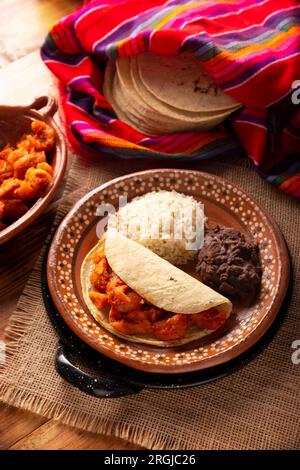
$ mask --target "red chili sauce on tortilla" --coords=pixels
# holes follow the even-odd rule
[[[89,293],[90,299],[98,309],[109,308],[108,320],[115,330],[127,335],[150,335],[157,339],[164,341],[180,340],[186,336],[189,325],[193,325],[201,330],[215,330],[221,327],[226,321],[226,312],[221,311],[216,308],[211,308],[205,311],[193,314],[187,314],[181,313],[177,314],[160,309],[149,303],[127,285],[113,272],[108,263],[103,247],[93,255],[93,260],[94,266],[90,278],[92,289]]]

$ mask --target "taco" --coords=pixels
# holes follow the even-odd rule
[[[179,269],[141,245],[117,233],[106,234],[88,254],[82,263],[81,276],[82,289],[85,301],[91,313],[98,323],[108,330],[118,336],[131,341],[165,347],[184,344],[206,336],[224,325],[232,310],[232,305],[230,301],[196,279]]]

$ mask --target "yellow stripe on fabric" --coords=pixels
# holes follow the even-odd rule
[[[300,184],[300,173],[297,173],[297,174],[293,176],[282,182],[279,186],[279,188],[283,190],[286,189],[292,184],[298,181],[298,179]]]
[[[271,46],[278,45],[279,41],[286,42],[287,38],[294,36],[300,35],[300,26],[296,26],[287,32],[281,33],[280,35],[267,42],[260,44],[255,44],[247,47],[239,51],[234,52],[230,51],[231,52],[224,50],[219,52],[218,56],[213,57],[212,62],[218,57],[218,64],[220,63],[219,59],[227,58],[231,58],[231,60],[234,58],[240,58],[244,56],[251,55],[251,53],[260,51],[266,49]]]
[[[93,140],[100,141],[102,144],[106,144],[112,147],[133,148],[131,149],[149,150],[144,147],[133,143],[131,143],[122,139],[104,135],[105,134],[93,133],[94,132],[90,133],[85,136],[86,140]]]
[[[218,141],[219,140],[228,138],[228,135],[219,133],[218,135],[210,135],[212,134],[207,135],[199,133],[197,141],[194,141],[194,137],[192,143],[187,142],[187,146],[184,151],[184,152],[191,153],[206,146]]]
[[[117,50],[119,51],[121,48],[126,42],[127,40],[128,42],[128,37],[126,37],[126,38],[118,40],[117,43]]]
[[[297,33],[298,31],[300,35],[300,27],[298,26],[293,26],[288,32],[284,32],[275,38],[272,39],[264,43],[260,44],[255,44],[250,46],[246,48],[241,51],[237,51],[237,53],[233,53],[234,57],[239,57],[243,55],[249,51],[250,54],[253,51],[261,49],[265,49],[270,46],[272,46],[284,39],[285,42],[287,38],[293,36],[297,37]]]
[[[207,6],[211,3],[211,5],[213,5],[217,2],[207,2],[209,1],[205,0],[204,1],[196,2],[191,4],[183,5],[178,7],[171,13],[158,23],[153,29],[154,30],[158,30],[168,23],[169,20],[178,15],[178,13],[179,13],[193,9],[203,5],[207,5]],[[227,0],[219,0],[218,3],[230,3],[234,4],[238,3],[238,0],[229,1]]]

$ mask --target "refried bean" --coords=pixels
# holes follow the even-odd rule
[[[247,241],[242,233],[236,229],[217,226],[206,229],[206,232],[203,246],[198,255],[198,261],[196,271],[204,283],[220,293],[228,297],[237,297],[241,299],[249,298],[253,298],[257,291],[261,281],[262,270],[260,260],[259,249],[257,243],[253,241]]]

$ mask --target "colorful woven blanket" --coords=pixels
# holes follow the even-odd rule
[[[41,49],[42,58],[58,80],[64,119],[68,138],[72,146],[80,153],[109,155],[127,158],[137,158],[174,159],[200,159],[223,155],[232,156],[243,149],[253,161],[258,172],[270,182],[291,195],[300,199],[300,3],[294,0],[222,0],[214,1],[168,0],[95,0],[86,2],[80,10],[60,20],[50,31]],[[137,54],[146,51],[167,55],[174,55],[184,51],[193,51],[207,71],[220,87],[245,106],[225,127],[207,133],[194,132],[171,134],[150,138],[140,133],[116,118],[112,108],[101,93],[104,65],[108,58]]]

